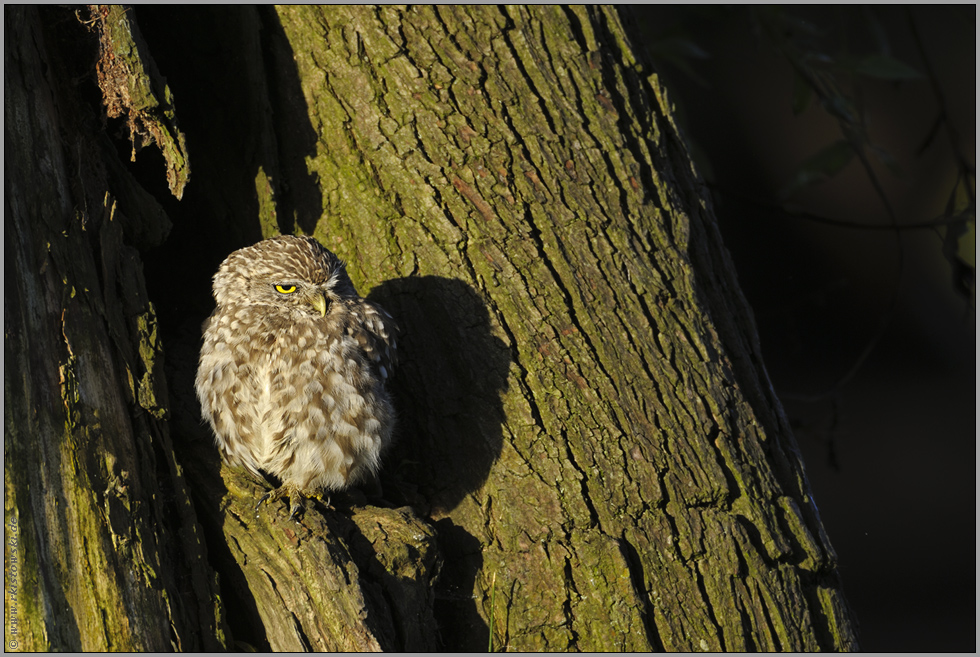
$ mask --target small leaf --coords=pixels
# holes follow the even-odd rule
[[[920,73],[911,67],[889,56],[882,54],[872,54],[860,60],[854,68],[856,72],[872,78],[895,81],[899,80],[918,79],[922,77]]]
[[[801,54],[800,59],[801,63],[809,67],[827,68],[836,64],[836,60],[832,57],[822,52],[811,49]]]
[[[870,149],[875,155],[879,161],[883,163],[895,176],[901,177],[905,174],[893,156],[883,148],[878,146],[871,146]]]
[[[799,73],[794,72],[793,86],[792,110],[795,115],[799,115],[809,107],[813,95],[812,89],[809,85]]]
[[[831,115],[836,117],[848,124],[853,124],[857,123],[857,111],[851,102],[845,97],[841,95],[835,95],[823,100],[822,105]]]
[[[944,255],[955,267],[957,259],[975,269],[975,177],[971,175],[960,176],[947,203],[947,219],[958,219],[947,224],[943,248]]]
[[[796,173],[789,183],[781,190],[780,197],[784,200],[803,188],[832,177],[840,171],[850,162],[855,153],[847,141],[840,140],[822,150],[805,162]]]
[[[958,261],[971,268],[975,268],[975,251],[976,247],[975,218],[971,215],[964,215],[961,220],[954,221],[947,223],[943,245],[943,253],[947,260],[956,268]]]
[[[972,213],[964,216],[962,221],[955,221],[947,225],[942,251],[950,264],[954,287],[959,292],[971,300],[971,304],[975,307],[975,291],[976,247],[975,218]]]
[[[960,236],[957,246],[957,255],[959,259],[969,266],[975,269],[976,234],[975,231],[975,221],[969,221],[966,226],[966,231]]]
[[[951,214],[956,215],[964,214],[968,211],[974,211],[975,199],[976,192],[975,187],[975,177],[972,175],[960,176],[955,187],[952,195],[948,203],[948,210]]]

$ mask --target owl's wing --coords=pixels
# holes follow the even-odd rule
[[[357,341],[362,351],[372,364],[382,381],[386,381],[391,375],[396,362],[396,340],[398,328],[394,320],[384,309],[370,302],[362,301],[360,309],[364,317],[363,322],[352,331],[352,335]]]
[[[206,318],[202,323],[201,328],[201,332],[202,336],[206,335],[212,321],[214,317],[217,313],[217,307],[211,315]]]

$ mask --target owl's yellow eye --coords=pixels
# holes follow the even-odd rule
[[[276,285],[275,288],[277,292],[284,294],[290,294],[296,291],[296,286],[292,285]]]

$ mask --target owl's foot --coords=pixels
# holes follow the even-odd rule
[[[256,510],[265,502],[271,503],[283,498],[287,499],[291,502],[289,520],[298,520],[299,515],[305,510],[305,503],[306,499],[312,499],[321,503],[327,508],[331,508],[329,495],[319,491],[308,493],[290,485],[285,484],[280,487],[266,493],[260,498],[256,506]]]

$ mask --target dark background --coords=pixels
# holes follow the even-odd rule
[[[634,46],[645,51],[663,77],[700,170],[712,185],[715,211],[756,319],[770,377],[793,424],[825,526],[837,551],[846,594],[859,619],[862,648],[867,651],[973,651],[976,647],[975,311],[973,297],[956,284],[960,277],[943,254],[944,230],[870,231],[833,227],[774,211],[781,191],[807,159],[842,136],[836,120],[815,101],[800,115],[793,114],[793,69],[760,25],[758,12],[778,9],[635,6],[622,8],[624,18],[637,28]],[[928,7],[791,7],[781,10],[798,19],[797,29],[835,58],[845,50],[856,57],[882,51],[922,73],[922,77],[899,82],[841,76],[846,90],[859,97],[871,140],[891,154],[903,172],[900,177],[878,162],[873,166],[900,224],[923,223],[943,214],[958,173],[956,149],[975,165],[976,15],[975,5]],[[249,131],[231,120],[252,115],[239,110],[217,125],[193,127],[190,98],[200,88],[200,96],[245,107],[255,85],[229,86],[232,76],[213,81],[208,71],[238,70],[245,53],[222,47],[208,18],[214,10],[192,10],[182,35],[157,34],[155,17],[167,8],[138,7],[137,16],[155,58],[174,89],[182,124],[189,135],[218,140]],[[208,246],[224,234],[199,235],[199,225],[221,224],[192,217],[176,226],[168,244],[194,246],[200,252],[147,254],[148,281],[163,318],[195,314],[171,309],[169,304],[198,305],[201,317],[210,309],[206,290],[197,298],[185,288],[153,289],[176,260],[209,276],[218,265],[201,254],[226,252],[259,239],[259,235],[235,235],[226,249]],[[854,160],[834,177],[796,193],[790,201],[811,213],[856,224],[888,226],[890,219],[859,161]],[[195,162],[196,181],[182,203],[210,216],[230,212],[236,201],[200,184],[241,173],[226,163],[251,156],[234,150],[221,163]],[[921,150],[943,108],[958,133],[954,146],[943,129]],[[914,38],[914,26],[947,102],[938,102]],[[877,335],[884,318],[886,324],[869,357],[843,386],[838,384]],[[144,179],[161,180],[153,148],[136,163],[154,171]],[[198,230],[197,240],[178,239],[181,230]],[[220,23],[228,35],[244,26]],[[207,106],[200,116],[211,117],[218,111]],[[255,187],[250,179],[228,187]],[[155,195],[174,205],[163,188]]]
[[[757,321],[768,371],[794,427],[826,529],[837,551],[846,594],[860,622],[861,646],[866,651],[974,651],[976,647],[975,313],[973,296],[953,283],[960,275],[943,255],[944,229],[895,231],[840,228],[803,220],[768,208],[806,160],[842,136],[836,120],[815,101],[800,115],[793,115],[793,68],[761,26],[757,8],[624,7],[624,15],[639,26],[635,37],[664,79],[702,173],[712,184],[716,214]],[[959,170],[952,141],[971,167],[975,166],[976,12],[975,5],[920,7],[788,7],[781,11],[798,20],[798,31],[832,57],[883,52],[922,73],[923,77],[899,82],[843,76],[844,88],[863,104],[870,138],[897,161],[901,176],[876,163],[873,168],[901,224],[926,222],[943,214]],[[812,213],[857,224],[887,226],[891,219],[856,158],[834,177],[791,196],[793,204]],[[944,128],[921,150],[942,108],[928,79],[914,33],[915,29],[944,95],[948,121],[959,134],[953,141]],[[884,318],[887,323],[870,356],[844,386],[836,386],[873,339]],[[897,288],[897,307],[888,313]]]

